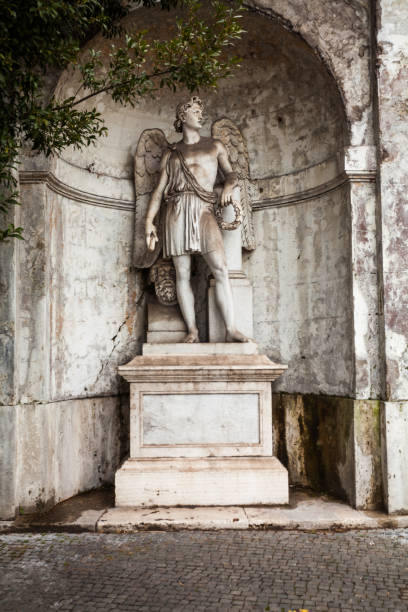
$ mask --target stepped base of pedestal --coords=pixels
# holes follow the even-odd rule
[[[176,458],[128,459],[116,473],[116,506],[126,507],[181,506],[279,505],[288,503],[288,472],[276,457],[225,457],[221,458]]]

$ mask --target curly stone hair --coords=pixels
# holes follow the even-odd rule
[[[194,103],[200,106],[202,111],[204,108],[204,104],[198,96],[193,96],[189,101],[182,103],[178,104],[176,110],[176,120],[174,121],[174,125],[175,131],[181,133],[182,131],[182,124],[183,126],[182,116],[188,108],[190,108]]]

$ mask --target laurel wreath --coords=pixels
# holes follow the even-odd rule
[[[215,207],[215,213],[216,219],[220,229],[230,231],[237,229],[241,225],[242,221],[242,210],[240,205],[234,201],[230,205],[234,208],[235,218],[233,222],[226,222],[222,215],[222,208],[218,206]]]

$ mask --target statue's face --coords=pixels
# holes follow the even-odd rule
[[[196,129],[200,129],[202,125],[203,116],[203,112],[201,107],[198,103],[193,103],[188,109],[184,111],[182,120],[184,125],[191,128]]]

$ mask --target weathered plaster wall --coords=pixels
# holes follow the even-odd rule
[[[370,16],[371,4],[370,0],[287,0],[249,0],[244,3],[265,15],[275,18],[285,27],[299,34],[325,63],[333,75],[341,93],[346,111],[349,127],[350,145],[357,146],[374,144],[374,135],[372,121],[371,70],[371,25]]]
[[[274,22],[258,15],[248,14],[243,21],[247,34],[238,51],[242,57],[242,68],[236,76],[220,84],[219,91],[205,96],[208,119],[203,133],[209,133],[212,121],[226,114],[238,124],[248,144],[255,198],[261,208],[255,212],[257,228],[257,251],[248,257],[247,270],[250,278],[255,284],[255,338],[260,341],[262,350],[290,364],[290,374],[281,381],[280,388],[290,391],[321,392],[347,394],[352,392],[352,359],[349,339],[351,332],[351,301],[349,285],[349,230],[348,187],[342,185],[319,198],[319,192],[327,191],[326,183],[336,181],[342,172],[343,148],[347,140],[347,128],[340,95],[333,80],[320,60],[300,38],[290,34]],[[174,96],[163,94],[155,100],[141,101],[136,109],[119,108],[105,95],[98,97],[98,108],[103,114],[110,133],[93,148],[81,151],[67,150],[56,167],[58,178],[74,187],[100,194],[104,187],[110,189],[110,196],[131,202],[134,152],[140,133],[148,127],[161,127],[171,142],[179,138],[172,128],[175,104],[188,94],[182,92]],[[172,18],[161,12],[159,24],[154,11],[136,11],[126,25],[154,26],[155,35],[167,36]],[[75,81],[66,73],[59,83],[59,92],[69,95],[75,90]],[[292,199],[293,206],[286,208],[269,207],[283,194]],[[305,190],[313,190],[316,195],[301,203],[296,202]],[[94,347],[92,368],[105,351],[101,344],[100,349]],[[110,242],[110,227],[107,223],[105,233],[101,229],[100,240]],[[65,373],[67,389],[78,382],[71,382],[68,369]],[[71,359],[68,352],[61,344],[61,357]],[[129,231],[124,230],[122,241],[130,240]],[[62,225],[67,228],[71,222],[67,215]],[[72,255],[67,253],[67,266],[71,265]],[[98,45],[104,50],[106,42],[98,40]],[[336,365],[329,357],[336,354]],[[206,337],[206,330],[201,329],[201,337]],[[67,297],[73,292],[65,287]],[[113,355],[112,364],[119,362]]]
[[[354,464],[355,483],[354,488],[354,503],[356,507],[361,508],[384,507],[383,483],[381,477],[381,403],[377,400],[355,400],[353,408]]]
[[[407,482],[408,474],[408,402],[404,402],[384,402],[382,408],[382,456],[383,478],[385,493],[385,503],[389,513],[408,513],[408,486]]]
[[[26,512],[43,510],[82,491],[91,489],[113,481],[115,472],[123,455],[123,440],[121,434],[123,416],[126,412],[126,401],[121,402],[121,397],[105,397],[92,399],[72,400],[50,403],[21,404],[16,406],[4,406],[0,408],[0,433],[3,441],[0,456],[0,518],[11,518],[21,510]]]
[[[16,345],[16,259],[18,242],[14,240],[10,240],[1,244],[0,253],[0,404],[8,404],[14,402],[14,369]],[[17,217],[18,209],[8,211],[8,215],[2,214],[0,216],[2,227],[7,227],[9,223],[13,223],[18,227]]]
[[[349,248],[349,207],[348,188],[344,187],[318,198],[290,206],[271,208],[255,212],[255,226],[258,246],[255,252],[247,257],[246,267],[248,275],[252,280],[254,292],[254,334],[260,345],[260,350],[276,361],[289,364],[288,370],[275,384],[275,389],[289,392],[349,395],[353,394],[353,362],[351,338],[352,330]]]
[[[378,470],[377,419],[374,408],[360,427],[358,404],[332,395],[371,398],[379,395],[378,364],[376,225],[374,187],[372,100],[369,0],[287,0],[253,0],[260,14],[247,16],[244,23],[249,35],[239,50],[243,58],[243,71],[207,96],[208,131],[213,120],[225,114],[239,125],[248,143],[254,189],[258,247],[245,264],[255,287],[255,334],[266,353],[289,363],[291,369],[278,388],[296,394],[328,394],[321,397],[286,395],[274,413],[286,417],[274,430],[281,434],[276,446],[285,457],[294,454],[290,469],[294,481],[330,490],[360,507],[378,504],[378,486],[371,483]],[[12,426],[9,451],[3,454],[8,471],[22,423],[18,415],[29,409],[40,445],[55,428],[56,411],[66,411],[67,435],[74,440],[71,450],[56,456],[66,466],[81,446],[88,451],[68,487],[50,465],[42,472],[36,462],[22,481],[25,465],[13,466],[14,486],[7,481],[4,489],[17,491],[13,503],[30,505],[29,486],[41,504],[99,484],[98,461],[85,460],[91,451],[86,445],[88,427],[98,430],[106,408],[110,414],[112,433],[121,421],[119,407],[104,396],[117,394],[121,388],[114,368],[139,350],[144,328],[144,283],[130,268],[133,194],[132,159],[141,130],[160,126],[172,142],[178,138],[172,129],[173,109],[184,93],[141,102],[136,109],[122,109],[102,95],[96,101],[109,129],[109,136],[83,152],[68,151],[50,164],[35,158],[26,159],[22,172],[25,206],[23,224],[28,230],[26,243],[18,246],[15,260],[21,268],[5,270],[23,281],[9,295],[9,314],[2,329],[8,339],[16,316],[19,333],[7,345],[20,365],[11,379],[9,368],[4,375],[14,383],[12,403],[27,405],[4,410]],[[129,20],[139,27],[152,26],[158,36],[168,31],[171,14],[138,10]],[[113,435],[105,440],[94,438],[106,454],[104,478],[110,480],[118,454]],[[60,80],[58,91],[71,96],[77,85],[68,70]],[[76,415],[76,428],[70,428],[71,414],[80,415],[82,409],[91,410],[90,423]],[[25,435],[18,454],[24,458],[34,451]],[[312,479],[317,463],[322,466],[316,481]],[[389,182],[397,166],[390,166]]]
[[[408,178],[407,150],[408,146],[408,102],[406,85],[408,76],[408,5],[401,0],[377,0],[377,64],[379,185],[380,205],[380,248],[382,263],[383,305],[383,341],[385,381],[385,400],[383,411],[384,485],[389,512],[408,511],[408,462],[406,450],[408,437],[407,422],[408,374],[408,270],[407,262],[408,224],[407,192]]]
[[[286,32],[283,28],[272,21],[249,13],[242,22],[247,33],[236,49],[242,60],[242,68],[231,78],[221,82],[216,92],[203,92],[208,119],[202,134],[208,133],[213,120],[226,115],[238,123],[247,141],[253,179],[295,172],[330,158],[345,144],[345,121],[340,96],[336,86],[320,60],[301,39]],[[172,95],[165,91],[154,99],[141,100],[135,109],[122,107],[113,103],[108,95],[102,94],[97,98],[97,108],[102,113],[109,131],[108,136],[97,143],[96,147],[79,151],[69,149],[62,154],[64,159],[83,168],[88,168],[91,173],[104,174],[112,177],[133,179],[133,156],[140,133],[146,128],[161,127],[170,141],[176,141],[180,136],[173,131],[173,117],[176,104],[190,95],[185,91]],[[126,23],[126,27],[150,27],[156,36],[168,37],[174,19],[173,15],[154,10],[138,10]],[[76,89],[77,81],[67,71],[61,79],[57,91],[65,95],[72,95]],[[106,51],[110,41],[94,40],[90,44]]]
[[[381,312],[380,303],[378,259],[377,248],[376,187],[374,182],[366,182],[355,180],[350,187],[350,220],[351,234],[350,238],[351,262],[351,285],[353,324],[351,337],[354,351],[353,380],[354,395],[361,399],[378,398],[382,396],[384,386],[380,340]]]
[[[138,352],[143,336],[144,306],[141,274],[130,271],[130,250],[132,230],[132,213],[74,202],[55,194],[49,194],[50,216],[50,303],[49,322],[50,344],[50,398],[55,399],[117,393],[121,387],[115,364],[125,362]]]
[[[18,366],[16,370],[17,402],[52,401],[68,398],[119,392],[119,379],[110,364],[110,359],[121,361],[131,357],[137,350],[143,333],[143,317],[144,307],[140,275],[130,274],[129,269],[132,220],[132,212],[78,203],[54,193],[44,182],[21,185],[22,198],[28,204],[23,208],[21,222],[25,229],[25,241],[18,244]]]
[[[378,74],[378,102],[381,214],[384,305],[384,335],[385,339],[387,399],[391,401],[408,400],[408,293],[407,289],[408,279],[407,253],[408,235],[408,212],[406,199],[408,178],[407,148],[408,144],[408,101],[406,84],[408,77],[408,5],[402,1],[381,0],[378,4],[378,48],[377,52]]]
[[[15,344],[15,292],[14,257],[16,245],[13,241],[3,247],[0,252],[0,293],[1,297],[0,304],[0,400],[3,404],[12,401],[14,389],[14,366]]]
[[[15,516],[16,481],[17,449],[16,406],[0,406],[0,438],[1,442],[0,447],[0,519],[8,519]]]
[[[143,300],[138,291],[139,279],[133,275],[128,283],[128,266],[131,229],[130,212],[109,208],[101,208],[72,201],[52,192],[45,177],[49,168],[39,173],[35,166],[39,160],[27,160],[21,182],[21,195],[25,205],[18,210],[19,222],[25,229],[25,241],[11,243],[17,255],[7,260],[2,272],[7,281],[6,304],[15,320],[15,335],[6,335],[9,342],[3,344],[8,385],[2,385],[2,405],[0,409],[0,425],[2,444],[0,459],[0,518],[11,518],[19,507],[25,511],[41,508],[106,482],[113,482],[114,473],[126,448],[126,396],[121,400],[119,380],[109,358],[127,361],[137,350],[143,318]],[[100,242],[108,225],[110,229],[109,236]],[[122,341],[117,353],[118,338]],[[7,333],[11,325],[3,327]]]

